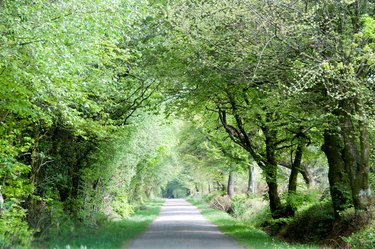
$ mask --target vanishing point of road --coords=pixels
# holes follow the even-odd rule
[[[217,226],[211,223],[201,215],[198,209],[183,199],[167,199],[161,209],[159,217],[155,219],[146,232],[131,242],[128,249],[211,249],[243,249],[235,241],[218,230]]]

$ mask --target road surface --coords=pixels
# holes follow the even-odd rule
[[[159,217],[151,224],[146,232],[131,242],[128,248],[131,249],[201,249],[242,249],[233,239],[220,232],[217,227],[211,223],[201,215],[198,209],[183,199],[167,199],[161,209]]]

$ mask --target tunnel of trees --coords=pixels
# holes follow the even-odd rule
[[[100,0],[94,1],[0,0],[0,248],[28,247],[34,237],[52,237],[73,224],[96,224],[98,215],[114,213],[122,217],[130,215],[136,205],[156,196],[178,197],[219,192],[232,198],[238,193],[265,197],[272,219],[293,217],[298,209],[298,197],[312,188],[323,194],[331,206],[334,220],[338,222],[347,209],[359,214],[371,211],[374,191],[375,95],[375,18],[375,2],[368,0],[290,0],[270,1],[250,0],[208,1],[188,0]]]
[[[175,179],[171,181],[166,185],[166,189],[162,192],[162,196],[165,198],[185,198],[190,195],[190,190],[181,184],[181,182],[177,179]]]

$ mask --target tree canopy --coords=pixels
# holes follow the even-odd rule
[[[167,1],[108,0],[86,1],[2,0],[0,6],[0,248],[29,247],[32,237],[54,237],[62,231],[61,220],[67,226],[88,222],[94,226],[99,222],[98,214],[128,216],[136,204],[154,196],[185,195],[224,190],[226,178],[233,172],[249,172],[249,190],[254,164],[260,168],[266,185],[270,211],[274,219],[293,216],[297,210],[292,198],[299,192],[298,177],[300,173],[308,187],[314,186],[314,160],[326,167],[332,206],[337,221],[345,210],[353,208],[357,214],[372,208],[372,197],[375,125],[374,49],[375,37],[374,2],[367,0],[295,0],[265,1],[251,0],[207,1],[189,0]],[[285,194],[281,194],[280,186],[287,186]],[[285,171],[288,177],[279,177]]]

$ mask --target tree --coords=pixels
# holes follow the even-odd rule
[[[284,211],[278,193],[277,180],[278,156],[284,150],[298,145],[289,143],[298,132],[298,127],[302,125],[302,119],[296,118],[297,128],[289,129],[291,134],[286,133],[288,121],[284,118],[284,114],[289,112],[294,107],[281,97],[283,89],[279,83],[287,79],[287,73],[285,69],[289,67],[289,60],[285,60],[278,51],[280,45],[266,35],[259,35],[260,31],[266,27],[263,21],[259,24],[259,18],[250,14],[244,5],[231,2],[208,1],[203,3],[193,2],[194,3],[180,2],[172,6],[169,16],[169,24],[173,27],[169,34],[171,46],[165,49],[159,64],[156,68],[168,79],[165,86],[166,94],[173,96],[173,108],[177,107],[177,113],[184,110],[202,112],[212,111],[217,114],[224,129],[233,141],[246,150],[263,170],[269,189],[270,207],[275,217],[283,216]],[[174,68],[171,76],[165,76],[167,69]],[[302,167],[295,167],[303,172]]]
[[[14,230],[13,226],[0,226],[1,242],[10,247],[20,244],[27,247],[30,233],[27,228],[25,217],[31,227],[39,229],[41,234],[46,234],[43,228],[54,227],[56,216],[63,215],[78,222],[84,221],[86,208],[90,206],[86,201],[93,197],[82,192],[83,189],[99,198],[102,178],[97,173],[101,168],[90,162],[90,156],[101,153],[97,150],[101,145],[117,138],[136,111],[152,105],[153,97],[158,86],[157,82],[147,77],[139,70],[141,46],[137,47],[136,40],[142,37],[137,27],[141,26],[145,17],[154,15],[146,1],[109,1],[103,0],[94,3],[90,1],[81,1],[77,3],[73,1],[2,1],[0,5],[0,92],[0,142],[0,161],[1,167],[0,176],[3,180],[0,185],[4,200],[4,212],[1,216],[1,221],[20,227],[19,233],[9,237],[9,228]]]
[[[369,23],[371,19],[365,15],[372,12],[373,6],[367,1],[325,1],[292,3],[285,0],[285,5],[300,11],[294,14],[299,17],[300,28],[295,29],[286,35],[280,33],[280,37],[290,49],[300,52],[300,58],[294,62],[293,70],[298,72],[292,87],[303,93],[312,93],[317,103],[314,116],[326,116],[319,121],[323,124],[324,143],[322,148],[326,155],[329,163],[329,178],[331,186],[331,193],[336,216],[342,211],[352,205],[358,210],[367,209],[370,204],[371,194],[369,190],[369,153],[368,126],[369,120],[373,118],[371,96],[374,88],[369,82],[372,76],[373,52],[371,48],[371,39],[369,35]],[[297,26],[293,23],[289,23],[286,27],[277,26],[289,30]],[[274,9],[286,9],[281,5],[275,4]],[[282,17],[278,16],[274,21]],[[306,34],[303,38],[300,34]]]

